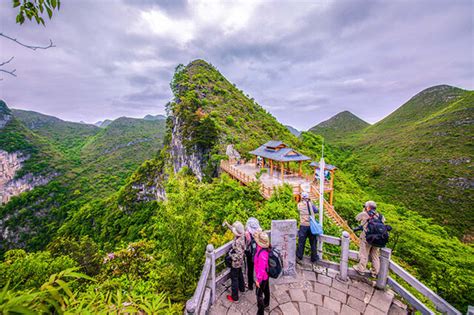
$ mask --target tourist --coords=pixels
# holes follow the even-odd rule
[[[380,266],[380,251],[379,247],[376,247],[369,244],[366,239],[367,226],[370,218],[373,217],[380,218],[381,222],[385,222],[384,217],[380,214],[376,212],[377,204],[373,201],[368,201],[364,204],[363,211],[356,216],[356,220],[360,223],[360,226],[353,231],[359,230],[363,230],[360,236],[359,262],[354,268],[358,273],[363,275],[365,273],[367,264],[370,258],[372,265],[371,272],[374,277],[378,274]]]
[[[244,257],[245,248],[244,227],[240,221],[235,221],[232,226],[226,222],[224,222],[233,233],[234,235],[234,240],[229,254],[232,260],[231,273],[231,295],[227,295],[227,299],[232,302],[239,301],[239,289],[241,292],[245,292],[245,284],[242,269]]]
[[[317,236],[311,233],[310,224],[310,216],[315,214],[319,212],[317,208],[311,201],[307,192],[302,192],[300,201],[298,204],[298,208],[300,219],[300,227],[298,233],[298,246],[296,254],[297,263],[301,264],[303,258],[306,241],[309,237],[310,246],[311,250],[311,261],[313,265],[318,261],[317,248]]]
[[[255,280],[258,310],[257,315],[263,315],[265,308],[268,308],[270,303],[270,293],[269,276],[267,271],[269,262],[269,254],[268,250],[269,246],[269,238],[267,233],[263,232],[257,232],[255,236],[255,240],[257,245],[256,253],[254,259],[256,280]]]
[[[246,247],[245,253],[247,262],[247,275],[248,289],[253,291],[254,277],[254,264],[253,259],[256,252],[256,247],[255,234],[261,231],[261,228],[259,222],[256,218],[252,217],[247,220],[246,227],[245,235]]]

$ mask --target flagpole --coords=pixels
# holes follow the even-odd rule
[[[319,192],[319,222],[322,228],[323,227],[323,223],[324,201],[324,170],[325,166],[324,155],[324,142],[322,145],[322,153],[319,165],[319,173],[320,171],[319,178],[320,183]],[[322,249],[323,251],[323,245],[322,241],[321,241],[318,236],[318,249],[319,259],[323,259],[323,254]]]
[[[320,191],[319,198],[319,220],[322,227],[323,225],[323,219],[324,199],[324,171],[325,167],[324,154],[324,145],[323,143],[322,150],[322,154],[319,165],[319,170],[320,174],[319,175],[320,182],[319,193]]]

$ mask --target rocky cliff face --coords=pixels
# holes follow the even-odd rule
[[[19,152],[15,152],[9,153],[0,149],[0,204],[6,203],[14,196],[18,195],[23,192],[28,191],[37,186],[46,184],[57,174],[51,174],[47,176],[35,176],[31,174],[27,174],[21,178],[15,179],[15,175],[18,170],[21,169],[23,162],[28,159],[28,157]]]
[[[187,152],[183,142],[184,138],[182,131],[184,128],[183,120],[178,117],[171,117],[173,124],[171,137],[170,150],[171,160],[173,167],[175,173],[179,172],[183,167],[188,167],[195,175],[201,181],[203,177],[203,157],[198,150],[193,150],[193,152]]]
[[[1,113],[0,111],[0,129],[1,129],[10,121],[12,116],[8,113]]]

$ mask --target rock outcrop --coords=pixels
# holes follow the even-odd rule
[[[183,134],[184,126],[183,120],[176,116],[171,117],[173,125],[171,139],[170,148],[171,160],[173,167],[175,173],[179,172],[183,167],[188,167],[195,175],[201,181],[203,177],[203,155],[197,150],[193,150],[193,152],[187,152],[186,148],[184,144],[184,138]]]
[[[15,178],[15,174],[20,170],[24,161],[28,159],[28,157],[19,152],[15,152],[9,153],[0,149],[0,204],[6,203],[14,196],[18,195],[23,192],[33,189],[34,187],[47,184],[57,174],[53,173],[47,176],[35,176],[31,174],[27,174],[20,178]]]

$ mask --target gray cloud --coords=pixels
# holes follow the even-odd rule
[[[344,110],[349,110],[371,123],[381,119],[422,89],[438,84],[448,84],[474,90],[473,2],[468,0],[375,1],[334,1],[306,2],[229,1],[208,3],[204,1],[108,0],[66,1],[45,28],[30,23],[20,26],[14,23],[15,11],[7,0],[0,3],[0,30],[29,43],[41,44],[53,39],[56,48],[33,52],[0,38],[0,61],[16,56],[10,67],[17,69],[18,78],[1,75],[0,96],[12,107],[31,109],[75,121],[94,121],[122,116],[142,117],[146,114],[164,113],[164,105],[172,97],[169,86],[175,66],[199,58],[205,59],[217,67],[227,78],[283,122],[304,130]]]

